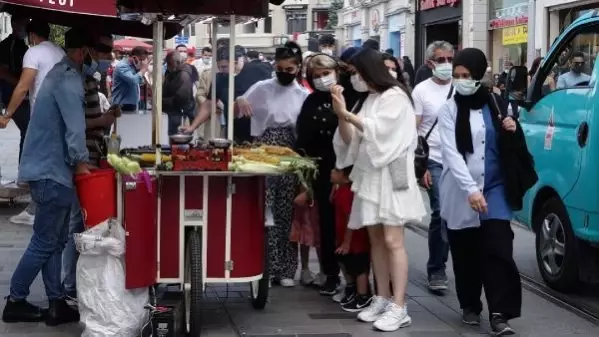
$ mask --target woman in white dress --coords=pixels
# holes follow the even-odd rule
[[[408,279],[408,260],[404,245],[404,227],[406,223],[420,221],[426,212],[415,175],[414,164],[414,153],[417,143],[413,103],[407,89],[392,76],[385,65],[381,53],[371,49],[363,49],[351,59],[357,71],[351,78],[352,85],[357,92],[370,92],[356,116],[349,111],[353,108],[346,106],[341,85],[332,88],[334,110],[339,118],[339,126],[334,136],[333,143],[337,157],[337,167],[354,166],[350,177],[355,195],[348,227],[352,229],[367,227],[371,244],[371,257],[377,285],[377,293],[371,305],[358,315],[358,319],[372,323],[377,330],[393,331],[411,324],[411,319],[407,311],[405,296]],[[394,298],[392,299],[389,281],[393,286]]]

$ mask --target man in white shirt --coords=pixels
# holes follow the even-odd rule
[[[427,63],[434,73],[432,77],[417,84],[413,91],[412,96],[414,101],[418,134],[426,138],[429,146],[429,156],[428,169],[420,184],[427,188],[430,201],[430,206],[432,213],[429,228],[429,259],[427,264],[428,282],[429,289],[433,291],[442,291],[448,289],[448,280],[445,272],[449,249],[446,232],[446,226],[440,216],[439,189],[439,181],[443,168],[438,120],[438,112],[441,107],[453,94],[453,88],[451,83],[452,75],[452,64],[454,53],[453,46],[445,41],[435,41],[426,48]]]
[[[48,41],[50,33],[50,27],[47,22],[36,20],[32,20],[27,24],[26,31],[29,43],[32,47],[28,49],[23,58],[23,69],[17,85],[15,88],[9,103],[6,109],[6,113],[3,117],[4,121],[10,120],[21,104],[30,104],[32,114],[36,95],[43,81],[50,70],[65,57],[65,53],[63,49]],[[10,218],[10,222],[20,224],[33,225],[35,210],[35,204],[31,203],[23,212]],[[23,102],[27,97],[29,93],[29,102]]]

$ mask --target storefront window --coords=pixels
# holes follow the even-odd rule
[[[489,0],[489,26],[492,30],[492,67],[495,72],[503,71],[505,63],[510,62],[514,65],[527,65],[528,19],[528,0]]]

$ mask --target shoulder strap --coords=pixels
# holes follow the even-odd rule
[[[436,126],[438,123],[438,117],[437,117],[434,122],[433,124],[425,136],[425,140],[429,140],[428,139],[433,130]],[[448,95],[446,99],[447,100],[448,100],[452,97],[453,91],[454,89],[453,84],[451,84]]]
[[[504,116],[503,110],[500,106],[494,93],[490,93],[491,99],[492,108],[497,115],[498,120],[501,121],[502,121],[506,114]]]

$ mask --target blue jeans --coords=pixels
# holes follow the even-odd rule
[[[449,248],[446,223],[441,219],[440,214],[439,187],[439,181],[443,168],[442,164],[436,162],[429,159],[428,167],[432,180],[432,187],[428,190],[428,194],[430,202],[430,206],[432,213],[429,228],[428,244],[429,248],[429,259],[427,265],[427,271],[429,278],[434,275],[441,277],[446,277],[446,263],[448,259]]]
[[[33,236],[16,269],[11,279],[10,286],[10,295],[12,299],[17,300],[25,299],[30,293],[29,288],[41,270],[46,293],[49,300],[60,299],[64,297],[64,289],[61,282],[62,252],[67,242],[71,210],[73,202],[76,197],[75,188],[67,187],[52,180],[49,179],[29,182],[31,196],[37,207],[33,230]]]
[[[84,226],[81,210],[78,198],[75,198],[71,208],[68,238],[68,241],[62,255],[63,273],[63,286],[67,294],[72,293],[76,293],[76,267],[79,254],[78,253],[74,240],[74,235],[83,232]]]
[[[181,114],[168,114],[168,135],[177,134],[180,126],[181,126],[183,118],[188,118],[190,123],[192,123],[196,115],[196,105],[194,104],[192,108],[186,110]]]

